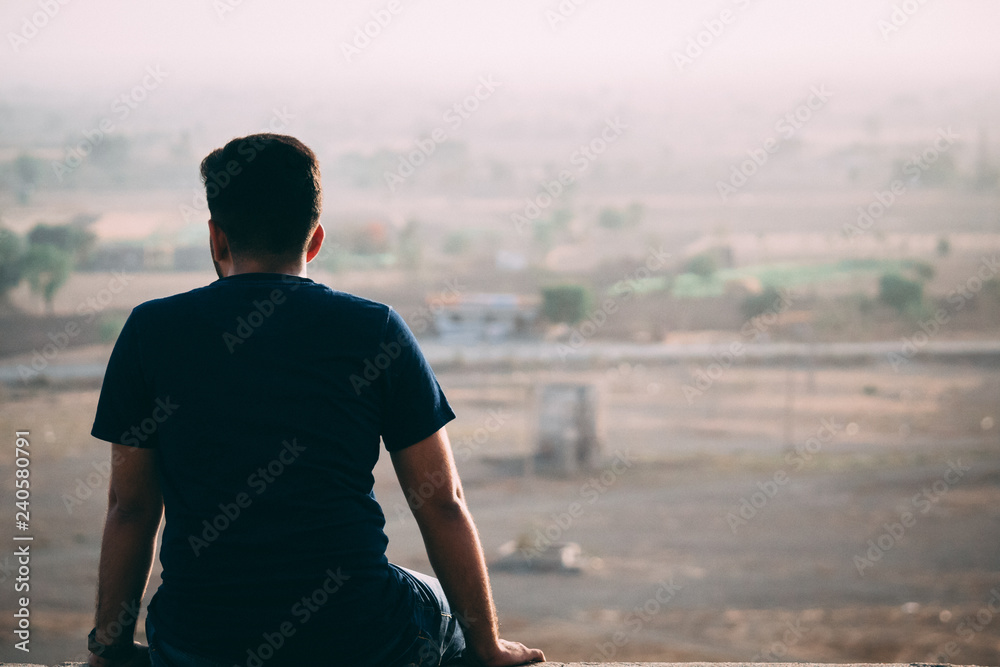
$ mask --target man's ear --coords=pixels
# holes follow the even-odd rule
[[[309,240],[306,251],[306,263],[310,262],[318,253],[325,238],[325,231],[322,224],[317,224],[317,226]]]
[[[208,223],[210,235],[210,242],[213,260],[217,262],[225,261],[231,259],[228,238],[225,233],[217,223],[213,220],[209,219]]]

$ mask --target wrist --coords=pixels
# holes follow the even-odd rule
[[[487,639],[479,641],[468,641],[467,648],[472,654],[475,659],[482,664],[491,664],[493,659],[500,655],[502,651],[499,638]]]
[[[88,650],[96,657],[108,663],[114,663],[130,657],[136,651],[136,647],[131,637],[122,635],[112,640],[104,632],[100,632],[95,627],[88,636]]]

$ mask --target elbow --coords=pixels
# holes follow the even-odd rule
[[[108,519],[121,523],[136,524],[154,524],[158,526],[162,513],[162,499],[149,497],[137,498],[125,498],[117,494],[112,490],[109,494]]]
[[[415,514],[440,522],[464,521],[468,516],[468,509],[464,499],[458,494],[444,494],[426,499],[421,499],[419,504],[415,503],[411,505]]]

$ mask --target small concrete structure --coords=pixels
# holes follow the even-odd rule
[[[521,573],[547,573],[582,574],[587,562],[578,543],[570,542],[558,542],[550,544],[541,541],[535,544],[530,544],[530,538],[523,543],[513,540],[502,545],[499,549],[500,557],[489,565],[491,570]]]
[[[597,429],[598,398],[596,387],[584,384],[557,383],[542,386],[538,394],[537,453],[535,459],[535,471],[569,477],[579,471],[593,469],[599,464],[600,447]]]

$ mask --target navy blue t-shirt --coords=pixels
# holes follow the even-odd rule
[[[165,525],[160,553],[164,579],[148,609],[162,640],[191,652],[240,665],[302,665],[318,658],[317,649],[328,650],[345,664],[366,665],[366,655],[417,631],[411,622],[414,593],[386,562],[385,517],[374,496],[372,471],[380,453],[380,437],[389,451],[403,449],[433,434],[455,416],[408,327],[391,307],[333,290],[310,279],[280,274],[235,274],[189,292],[144,303],[133,310],[116,343],[107,368],[92,433],[98,439],[129,446],[154,448],[165,507]]]

